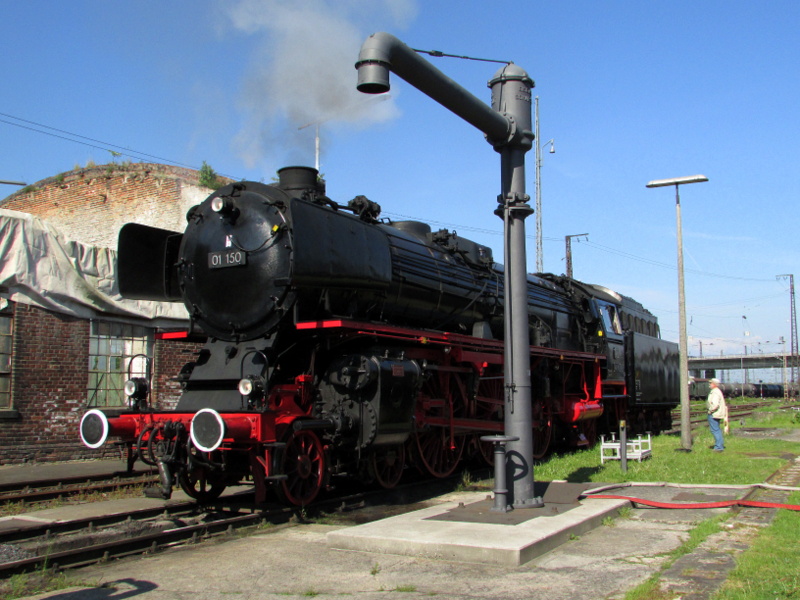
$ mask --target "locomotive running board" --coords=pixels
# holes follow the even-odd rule
[[[344,319],[330,319],[332,320],[305,321],[296,323],[296,329],[305,331],[319,329],[340,329],[349,331],[356,335],[370,335],[425,344],[459,346],[473,350],[495,353],[502,355],[504,351],[504,342],[500,340],[485,339],[458,333],[402,327],[379,323],[362,322]],[[599,362],[607,360],[605,355],[579,351],[571,351],[539,346],[530,346],[531,356],[556,358],[560,360],[576,360],[584,362]]]

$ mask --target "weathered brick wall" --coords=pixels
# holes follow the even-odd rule
[[[198,352],[202,348],[202,344],[169,340],[156,340],[154,354],[153,393],[152,400],[157,408],[163,410],[169,410],[174,409],[181,394],[181,388],[176,378],[182,367],[196,358]]]
[[[12,362],[12,411],[2,411],[0,418],[0,464],[70,460],[100,457],[121,457],[120,448],[111,442],[96,450],[87,449],[80,441],[79,428],[80,420],[86,410],[90,321],[54,313],[18,302],[14,307],[14,330]],[[154,353],[153,397],[161,410],[173,408],[180,394],[180,387],[174,379],[184,364],[192,359],[201,345],[174,341],[156,341]]]
[[[88,378],[89,322],[60,315],[17,303],[12,364],[12,410],[0,415],[0,464],[34,461],[62,460],[104,455],[118,455],[118,449],[112,444],[93,452],[80,443],[78,428],[85,406]],[[200,185],[198,171],[157,164],[134,163],[106,165],[76,170],[48,178],[15,193],[0,202],[0,208],[26,212],[47,220],[67,239],[102,247],[116,248],[118,232],[125,223],[134,222],[176,231],[184,230],[186,211],[206,198],[211,190]],[[182,366],[192,358],[193,344],[156,342],[153,397],[157,406],[171,408],[181,393],[174,379]]]
[[[31,213],[50,222],[68,239],[103,247],[116,248],[118,232],[125,223],[134,222],[180,232],[186,227],[185,214],[190,207],[199,203],[207,197],[211,190],[199,185],[199,173],[193,170],[157,164],[127,163],[105,165],[71,171],[46,179],[13,194],[0,203],[1,208]]]
[[[92,453],[80,444],[78,427],[87,392],[89,322],[72,317],[56,314],[23,304],[15,304],[12,370],[12,402],[18,417],[0,422],[0,464],[44,460],[55,460],[79,458]]]

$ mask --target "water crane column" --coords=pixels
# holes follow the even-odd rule
[[[525,154],[533,145],[531,92],[534,82],[523,69],[512,63],[503,66],[488,83],[492,93],[492,106],[488,106],[422,58],[412,49],[390,34],[381,32],[372,35],[363,43],[356,66],[358,73],[358,89],[365,93],[377,94],[390,91],[389,71],[394,73],[484,133],[487,140],[501,156],[501,191],[496,212],[504,221],[505,309],[505,434],[518,439],[508,443],[507,464],[508,479],[511,483],[508,500],[514,508],[543,506],[541,498],[535,496],[532,461],[533,453],[529,333],[527,299],[527,275],[524,219],[532,213],[525,190]]]

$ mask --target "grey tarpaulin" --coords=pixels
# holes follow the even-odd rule
[[[152,326],[166,328],[187,327],[188,315],[183,304],[123,299],[120,295],[116,278],[116,252],[112,249],[91,246],[64,239],[54,227],[38,217],[22,212],[0,209],[0,292],[11,300],[60,313],[88,319],[115,317],[119,319],[149,319]]]

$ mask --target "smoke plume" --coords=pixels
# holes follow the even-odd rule
[[[392,101],[379,102],[358,92],[355,88],[356,74],[354,66],[361,45],[368,34],[376,30],[403,27],[416,15],[416,0],[242,0],[228,5],[227,16],[237,32],[260,37],[260,45],[243,85],[239,106],[244,115],[244,125],[235,140],[235,148],[249,168],[267,159],[286,164],[312,164],[314,152],[313,139],[317,123],[329,130],[348,122],[351,126],[363,127],[397,117],[399,112]]]

